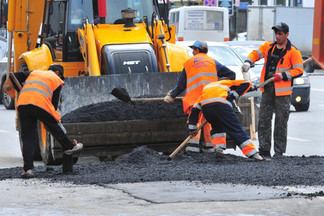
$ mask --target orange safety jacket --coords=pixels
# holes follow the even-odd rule
[[[59,86],[63,86],[64,82],[52,71],[44,71],[36,70],[32,72],[27,78],[25,83],[19,95],[17,103],[17,107],[24,105],[34,105],[39,107],[46,111],[50,114],[58,121],[60,121],[60,113],[56,111],[52,103],[52,99],[53,93]]]
[[[281,74],[285,72],[286,79],[287,80],[283,79],[274,83],[275,89],[275,96],[284,96],[292,94],[292,78],[299,76],[303,74],[303,66],[302,57],[300,51],[292,45],[289,39],[286,46],[283,50],[280,55],[280,59],[278,62],[276,69],[275,74]],[[265,80],[266,75],[268,66],[268,58],[270,58],[276,46],[276,42],[266,42],[257,49],[258,50],[253,50],[248,56],[246,60],[252,64],[256,61],[260,59],[264,58],[265,62],[261,74],[260,82],[263,83]],[[264,88],[260,88],[261,91],[264,92]]]
[[[231,86],[238,86],[245,82],[245,83],[249,83],[249,87],[240,95],[243,95],[249,90],[252,85],[253,84],[249,81],[243,80],[221,80],[223,81],[214,82],[209,84],[204,87],[201,95],[196,102],[196,104],[200,104],[201,107],[205,105],[210,103],[219,102],[230,105],[232,108],[232,103],[227,100],[228,92],[231,91]]]
[[[184,66],[186,73],[187,79],[186,90],[185,95],[183,99],[183,105],[184,113],[188,114],[190,111],[190,109],[201,94],[203,87],[208,84],[212,82],[218,81],[218,78],[216,66],[214,59],[210,57],[204,53],[200,53],[190,58],[190,59],[185,62]]]

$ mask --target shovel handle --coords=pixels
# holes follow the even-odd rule
[[[192,137],[188,136],[173,152],[169,155],[168,160],[171,160],[184,146],[188,143],[191,138]],[[207,122],[207,120],[206,120],[196,129],[197,131],[201,130],[201,129]]]
[[[270,78],[258,86],[257,88],[263,87],[274,80],[274,77],[273,77],[271,78]],[[304,61],[303,60],[303,65],[311,61],[312,61],[312,57],[309,58]],[[284,71],[284,72],[288,71],[293,68],[290,68]]]
[[[162,101],[165,99],[163,98],[160,97],[156,98],[134,98],[131,100],[135,102],[138,101]],[[177,100],[181,100],[183,98],[181,97],[177,97],[173,99]]]

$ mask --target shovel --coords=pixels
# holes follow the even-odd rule
[[[153,98],[134,98],[132,99],[129,94],[125,88],[114,88],[111,93],[114,96],[118,99],[126,103],[130,103],[131,104],[135,107],[135,102],[138,101],[162,101],[165,99],[161,97]],[[174,98],[177,100],[182,99],[181,97],[177,98]]]
[[[184,146],[188,143],[191,138],[190,134],[174,151],[170,154],[167,160],[171,160]],[[207,122],[207,120],[206,120],[196,129],[197,133]]]
[[[252,91],[256,90],[261,87],[263,87],[268,84],[268,83],[273,82],[274,78],[275,77],[272,77],[270,78],[262,83],[262,84],[255,86]],[[311,61],[312,61],[312,57],[309,58],[304,61],[303,60],[303,65]],[[285,72],[290,70],[293,68],[290,68],[284,71],[282,72]]]

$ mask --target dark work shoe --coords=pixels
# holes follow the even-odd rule
[[[270,157],[271,159],[271,156],[270,151],[263,151],[259,150],[259,152],[260,156],[265,157]]]
[[[199,152],[189,151],[185,151],[185,153],[184,154],[190,157],[197,157],[199,154]]]
[[[280,159],[284,157],[282,153],[275,153],[273,156],[274,159]]]
[[[216,148],[215,150],[216,154],[216,158],[225,158],[224,151],[222,148]]]
[[[21,174],[21,178],[34,178],[35,176],[32,169],[28,169],[30,170],[25,171]]]
[[[81,143],[77,143],[77,141],[75,140],[73,140],[75,146],[71,149],[67,150],[66,150],[63,152],[67,155],[70,155],[74,153],[82,150],[83,148],[83,144]]]

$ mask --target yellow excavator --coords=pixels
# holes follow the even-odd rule
[[[161,18],[162,10],[166,15],[165,4],[159,4],[159,0],[9,0],[7,27],[10,43],[9,52],[12,45],[14,52],[9,54],[13,61],[13,65],[8,70],[12,72],[36,70],[47,70],[48,66],[53,63],[61,64],[64,68],[65,83],[61,95],[59,110],[62,116],[62,122],[68,132],[68,136],[75,139],[84,144],[84,150],[80,153],[72,156],[77,157],[90,155],[99,157],[114,156],[129,152],[135,147],[145,145],[158,151],[165,152],[172,152],[185,138],[185,127],[186,117],[182,112],[182,106],[180,100],[170,106],[163,103],[162,98],[168,91],[174,87],[184,62],[188,59],[188,52],[186,48],[175,45],[175,36],[174,27],[169,26],[166,18]],[[41,159],[46,165],[62,163],[63,151],[40,121],[38,130],[39,136],[39,145],[35,149],[35,159]],[[120,102],[110,93],[116,87],[125,89],[132,98],[143,98],[135,108],[131,105]],[[19,122],[16,128],[19,132]]]
[[[189,58],[187,50],[174,44],[175,40],[174,32],[160,16],[160,11],[164,9],[163,4],[159,4],[157,0],[34,0],[10,0],[8,10],[8,24],[7,28],[10,33],[10,40],[14,50],[12,54],[13,64],[8,71],[12,72],[41,69],[46,70],[51,63],[58,63],[64,67],[66,80],[62,93],[60,108],[63,123],[67,130],[70,137],[84,143],[84,151],[77,156],[95,155],[99,157],[124,153],[139,145],[147,145],[158,150],[165,151],[165,149],[172,148],[184,138],[184,130],[185,116],[172,118],[119,120],[109,119],[111,121],[96,119],[94,115],[100,111],[95,107],[85,110],[94,119],[90,122],[79,122],[79,116],[87,115],[87,113],[78,113],[73,117],[74,121],[63,122],[65,114],[71,116],[75,110],[92,105],[116,100],[110,93],[113,88],[118,87],[125,88],[132,97],[161,97],[176,84],[178,73],[170,73],[182,71],[184,61]],[[35,157],[40,157],[47,164],[54,164],[61,163],[62,150],[40,122],[39,127],[39,146],[35,150]],[[120,105],[120,110],[128,105]]]

